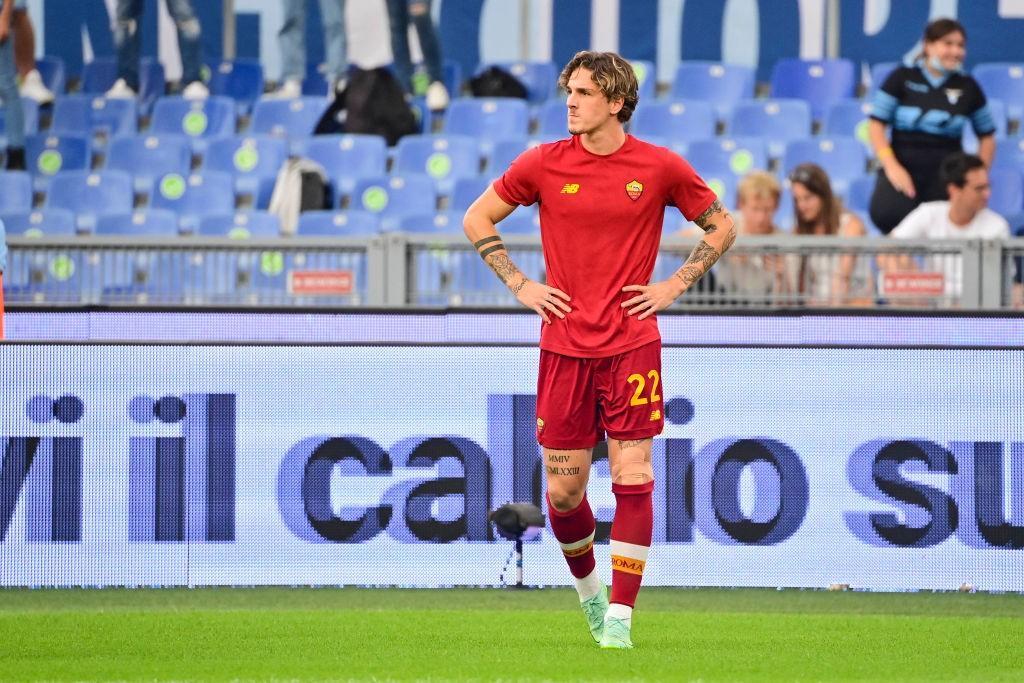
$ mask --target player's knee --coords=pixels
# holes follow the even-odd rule
[[[585,494],[585,486],[566,482],[560,482],[556,484],[549,483],[548,490],[548,497],[552,506],[559,512],[567,512],[572,510],[580,505]]]
[[[641,451],[626,451],[612,467],[612,476],[614,484],[627,485],[635,485],[644,484],[653,481],[653,469],[649,458]]]

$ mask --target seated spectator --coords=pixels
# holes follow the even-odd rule
[[[898,239],[1008,239],[1010,235],[1009,224],[1004,218],[987,207],[991,192],[986,165],[979,156],[956,151],[942,161],[939,171],[949,197],[948,201],[925,202],[908,214],[889,235]],[[956,256],[935,256],[927,262],[931,268],[943,273],[946,296],[959,296],[962,290],[962,276],[960,258]],[[917,270],[917,265],[907,256],[887,258],[883,263],[884,270]]]
[[[806,256],[800,256],[789,272],[796,274],[795,290],[804,295],[809,305],[872,305],[874,297],[873,279],[869,260],[852,254],[819,253]],[[806,163],[797,166],[789,176],[793,198],[796,221],[795,234],[803,236],[835,236],[851,238],[866,236],[864,222],[853,213],[845,210],[840,199],[834,195],[827,173],[818,164]]]

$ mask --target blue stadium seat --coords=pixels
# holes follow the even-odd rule
[[[266,238],[272,238],[280,236],[280,223],[277,216],[266,211],[255,211],[236,212],[232,214],[214,214],[200,217],[197,231],[198,235],[213,237],[227,237],[233,239]]]
[[[829,105],[836,101],[854,97],[857,83],[853,61],[845,59],[807,60],[792,58],[784,58],[777,61],[772,69],[770,96],[777,99],[802,99],[810,104],[812,116],[816,120],[822,120]]]
[[[736,104],[728,128],[728,134],[735,137],[747,136],[764,138],[767,142],[769,155],[773,158],[781,157],[785,144],[791,140],[805,138],[811,136],[811,114],[809,105],[804,100],[790,99],[788,100],[749,100]]]
[[[115,139],[111,142],[106,165],[107,169],[121,171],[132,175],[135,192],[148,195],[152,190],[154,181],[168,173],[187,174],[191,167],[191,148],[189,140],[183,135],[150,135],[128,136]]]
[[[137,130],[138,109],[135,100],[113,99],[84,95],[69,95],[55,100],[50,134],[92,135],[93,139],[93,148],[102,149],[111,138],[134,134]]]
[[[191,233],[197,230],[200,217],[205,215],[233,213],[235,206],[233,179],[229,174],[212,171],[185,177],[179,174],[168,174],[159,179],[151,197],[150,205],[154,208],[170,209],[179,215],[179,230],[183,233]]]
[[[33,191],[31,175],[25,171],[0,171],[0,213],[19,213],[31,211],[33,202]]]
[[[252,108],[254,104],[263,94],[264,84],[263,70],[258,60],[238,59],[233,61],[225,60],[215,67],[211,66],[211,76],[208,84],[211,94],[229,97],[234,100],[240,113],[248,113]]]
[[[449,202],[449,209],[453,210],[464,211],[488,188],[492,180],[484,175],[470,178],[461,178],[456,181]]]
[[[831,104],[826,112],[822,131],[825,135],[854,137],[866,146],[871,145],[868,136],[868,118],[871,108],[870,102],[856,99],[846,99],[837,101]]]
[[[740,177],[753,170],[759,169],[763,170],[768,168],[768,156],[764,141],[759,138],[736,138],[721,137],[695,141],[690,144],[685,158],[700,175],[720,175],[728,172]]]
[[[1016,137],[1001,139],[996,141],[996,150],[993,165],[994,168],[1014,168],[1024,173],[1024,137]]]
[[[447,135],[412,135],[400,138],[395,150],[393,172],[402,175],[425,175],[433,180],[439,195],[449,195],[457,178],[477,176],[480,172],[480,150],[476,140],[467,136]]]
[[[44,84],[55,96],[60,97],[66,92],[66,74],[65,63],[60,57],[52,56],[41,56],[36,61],[36,67],[39,72]]]
[[[3,212],[2,217],[7,235],[19,235],[27,237],[56,236],[64,236],[73,235],[77,232],[74,212],[64,209],[53,209],[49,208],[34,211],[14,212]]]
[[[987,63],[977,65],[971,73],[981,86],[987,98],[1004,101],[1009,119],[1020,122],[1024,119],[1024,63]]]
[[[705,61],[683,61],[677,68],[670,94],[673,99],[702,100],[715,106],[719,120],[727,120],[731,115],[733,106],[740,101],[754,97],[755,72],[752,67]]]
[[[291,99],[265,99],[257,101],[254,108],[250,132],[288,138],[302,138],[311,136],[328,103],[327,98],[317,97],[302,97]]]
[[[639,105],[633,116],[630,131],[634,136],[644,139],[655,137],[662,138],[670,143],[687,142],[714,137],[716,125],[716,117],[712,105],[705,102],[692,100],[674,100],[672,101],[658,101]]]
[[[30,135],[26,139],[26,163],[33,176],[34,189],[41,192],[46,190],[50,180],[56,173],[66,170],[87,170],[91,164],[91,152],[89,140],[81,135],[41,135]]]
[[[297,236],[319,236],[330,237],[353,236],[369,236],[376,235],[379,231],[379,221],[377,215],[364,211],[355,210],[351,211],[305,211],[300,214],[296,232]]]
[[[481,64],[478,69],[478,74],[492,66],[496,66],[508,72],[523,84],[527,91],[529,102],[540,103],[551,97],[556,93],[559,69],[552,61],[504,61]]]
[[[132,211],[134,197],[131,178],[128,174],[117,171],[106,171],[93,173],[88,171],[66,171],[56,175],[51,179],[46,198],[46,208],[68,209],[76,214],[76,227],[81,232],[91,232],[95,226],[97,216],[110,213],[128,213]]]
[[[95,234],[100,235],[114,235],[131,236],[142,235],[172,237],[178,235],[178,218],[172,211],[158,209],[143,210],[125,214],[110,214],[99,216],[96,223]]]
[[[989,202],[989,208],[1005,217],[1013,216],[1024,211],[1024,183],[1021,172],[1015,169],[1001,168],[990,170],[989,177],[991,188],[991,196]]]
[[[787,144],[781,168],[785,174],[789,174],[798,164],[808,162],[821,166],[829,176],[833,187],[837,193],[844,194],[850,182],[865,175],[867,163],[867,156],[864,146],[854,138],[846,137],[819,137],[792,141]]]
[[[877,178],[876,174],[867,174],[855,179],[849,183],[845,196],[845,203],[848,208],[862,214],[866,214],[869,208],[871,199]]]
[[[452,211],[440,211],[435,213],[413,214],[402,217],[399,222],[399,229],[404,232],[421,233],[462,234],[462,220],[465,212],[450,210]]]
[[[36,252],[22,261],[23,268],[19,272],[12,269],[5,273],[4,292],[12,300],[35,303],[56,303],[65,304],[88,303],[88,294],[82,288],[82,267],[83,259],[81,254],[47,250]]]
[[[870,73],[871,82],[868,91],[872,92],[880,87],[885,81],[889,74],[901,65],[900,62],[882,62],[874,64],[871,68]]]
[[[385,139],[374,135],[348,134],[343,135],[314,136],[300,143],[300,154],[321,165],[335,185],[336,193],[339,197],[350,194],[358,177],[376,177],[386,174],[387,150]]]
[[[233,135],[235,131],[235,106],[231,98],[212,96],[202,101],[192,101],[179,97],[162,97],[155,102],[149,133],[154,134],[165,134],[186,135],[192,142],[193,150],[204,152],[210,139]]]
[[[733,173],[723,173],[718,175],[708,175],[702,176],[706,184],[714,191],[718,198],[728,208],[733,210],[736,206],[736,192],[738,183],[738,179]]]
[[[252,194],[259,208],[264,208],[268,205],[278,171],[287,157],[287,146],[284,140],[267,136],[237,136],[212,141],[204,158],[204,169],[211,171],[219,171],[231,174],[234,178],[236,194]]]
[[[452,101],[446,116],[444,132],[449,135],[466,135],[481,140],[481,147],[485,154],[489,154],[494,140],[517,137],[524,137],[528,134],[529,120],[528,104],[523,100],[512,98],[459,98]]]
[[[397,175],[388,177],[364,178],[357,181],[348,208],[367,211],[377,215],[381,218],[381,230],[386,231],[396,230],[402,216],[419,213],[430,213],[436,211],[436,196],[433,182],[428,177],[415,175],[406,177]]]
[[[163,96],[166,90],[165,71],[159,60],[151,57],[142,57],[139,64],[139,89],[138,104],[143,114],[148,114],[157,98]],[[83,66],[81,82],[81,91],[83,95],[102,96],[111,88],[117,79],[117,62],[115,57],[98,57]]]
[[[26,135],[36,134],[39,128],[39,106],[36,101],[22,96],[21,100],[23,109],[24,125],[24,131]],[[6,107],[0,107],[0,133],[2,133],[3,144],[6,145]]]
[[[657,72],[654,62],[643,60],[629,60],[638,82],[638,94],[640,102],[650,101],[654,99],[656,94],[657,76]]]
[[[510,166],[513,161],[529,147],[529,143],[527,139],[523,138],[514,138],[510,139],[500,140],[495,142],[491,153],[486,162],[486,174],[492,177],[499,177]]]
[[[554,98],[548,100],[538,107],[537,115],[538,127],[536,137],[542,143],[569,137],[567,118],[567,105],[564,98]]]

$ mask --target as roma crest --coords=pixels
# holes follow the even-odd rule
[[[632,180],[625,185],[626,192],[631,200],[636,201],[642,194],[644,188],[643,184],[636,180]]]

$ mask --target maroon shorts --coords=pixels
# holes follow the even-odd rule
[[[602,358],[575,358],[544,350],[540,352],[537,401],[537,438],[541,446],[562,450],[591,448],[608,436],[612,438],[626,440],[649,438],[661,433],[664,425],[663,392],[661,382],[661,344],[659,340],[614,356]]]

